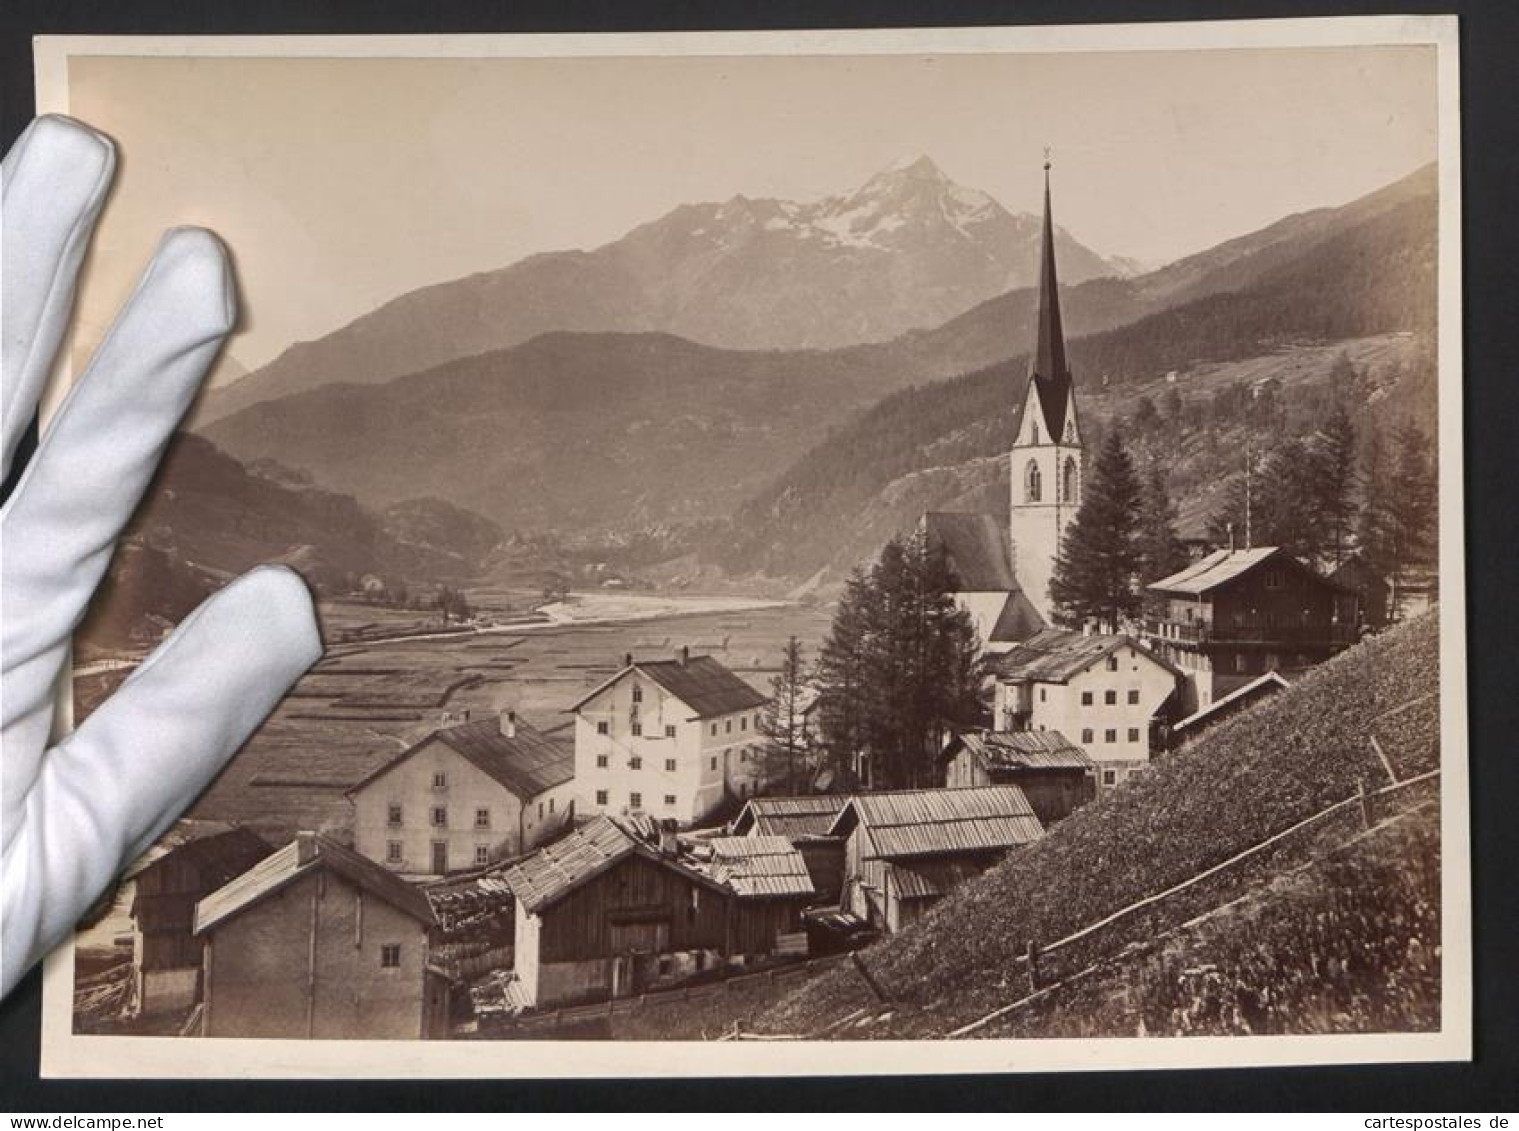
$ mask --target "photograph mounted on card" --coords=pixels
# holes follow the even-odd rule
[[[202,598],[261,561],[292,566],[318,599],[324,654],[185,816],[132,868],[45,972],[44,1072],[64,1076],[547,1076],[913,1073],[1438,1060],[1470,1056],[1470,948],[1460,416],[1459,176],[1453,18],[782,33],[37,40],[38,104],[110,134],[123,158],[81,286],[72,360],[80,368],[164,227],[202,224],[232,249],[243,313],[76,637],[71,705],[82,720]]]

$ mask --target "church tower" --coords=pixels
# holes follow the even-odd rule
[[[1068,367],[1059,304],[1049,184],[1050,163],[1046,159],[1044,209],[1037,322],[1037,344],[1030,365],[1019,428],[1010,453],[1011,471],[1010,531],[1014,569],[1023,593],[1048,623],[1052,621],[1049,585],[1062,538],[1080,503],[1082,486],[1082,449],[1072,377]]]

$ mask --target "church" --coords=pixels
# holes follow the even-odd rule
[[[1005,652],[1049,625],[1053,617],[1049,589],[1060,542],[1079,505],[1082,487],[1082,444],[1073,380],[1068,364],[1060,310],[1049,180],[1050,163],[1046,160],[1036,343],[1024,389],[1018,425],[1010,454],[1010,505],[1006,538],[995,514],[928,512],[920,522],[929,545],[941,549],[958,582],[957,598],[970,614],[986,652]]]

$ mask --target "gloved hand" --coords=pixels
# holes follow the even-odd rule
[[[5,994],[41,955],[60,940],[113,877],[146,848],[199,793],[321,651],[309,594],[298,576],[282,568],[258,567],[205,601],[78,729],[49,748],[56,690],[65,671],[69,642],[172,433],[235,320],[229,263],[218,240],[201,229],[168,231],[130,299],[49,427],[0,515],[0,994]],[[7,474],[50,369],[70,312],[78,269],[112,177],[115,153],[108,139],[64,117],[35,120],[4,160],[0,176],[0,291],[4,300],[0,351],[0,477]]]

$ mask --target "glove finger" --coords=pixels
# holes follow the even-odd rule
[[[284,567],[259,567],[208,599],[70,736],[46,754],[35,785],[25,799],[25,830],[5,855],[2,893],[6,914],[0,945],[0,995],[4,994],[42,953],[60,940],[115,875],[139,856],[205,787],[322,651],[309,594],[299,577]]]
[[[115,169],[114,147],[108,138],[64,116],[45,116],[34,121],[7,154],[0,169],[0,277],[4,292],[0,310],[0,455],[0,481],[8,476],[21,436],[34,413],[43,384],[51,371],[73,302],[77,274]]]
[[[3,657],[4,794],[0,820],[11,814],[18,791],[25,791],[36,766],[23,764],[46,744],[53,690],[71,635],[109,564],[114,543],[152,477],[168,439],[196,393],[206,369],[233,322],[232,290],[226,257],[216,238],[196,228],[168,232],[134,293],[53,422],[0,514],[1,561],[0,622],[4,624]]]

